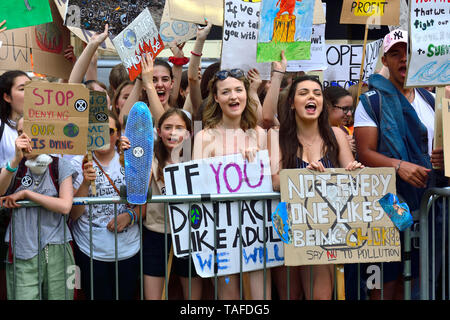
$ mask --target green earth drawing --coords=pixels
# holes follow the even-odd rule
[[[67,137],[71,137],[72,138],[77,136],[79,132],[79,128],[76,124],[70,123],[63,128],[63,132]]]
[[[137,40],[136,35],[133,30],[127,30],[124,32],[123,41],[123,42],[126,48],[131,49],[135,47],[136,45]]]

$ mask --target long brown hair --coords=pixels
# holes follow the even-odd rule
[[[158,138],[155,144],[154,152],[155,156],[158,161],[157,176],[158,176],[157,180],[164,182],[163,170],[170,155],[168,151],[161,138]],[[184,121],[186,128],[192,136],[192,130],[191,121],[187,115],[182,109],[170,107],[170,108],[166,110],[160,118],[158,122],[158,129],[161,130],[162,125],[166,119],[173,115],[177,115]],[[187,141],[183,141],[184,144]]]
[[[279,110],[280,123],[279,136],[279,144],[282,156],[281,162],[282,164],[282,168],[297,168],[297,151],[300,150],[300,159],[302,159],[303,149],[302,145],[297,137],[296,110],[291,108],[294,103],[294,99],[298,84],[304,81],[313,81],[319,84],[323,93],[322,85],[316,77],[304,75],[295,79],[291,85],[288,92],[285,106]],[[333,166],[338,167],[338,162],[339,146],[329,123],[328,120],[327,102],[324,98],[323,101],[324,105],[318,119],[319,133],[323,141],[322,154],[327,155]]]
[[[134,82],[130,81],[131,80],[126,80],[121,83],[117,89],[116,87],[115,93],[111,102],[112,106],[112,110],[119,119],[120,111],[117,107],[116,108],[117,102],[121,92],[125,86],[130,85],[134,85]]]
[[[206,100],[206,104],[203,113],[203,123],[206,128],[213,128],[217,126],[220,122],[222,120],[223,114],[222,110],[219,105],[215,100],[215,96],[217,95],[217,81],[224,81],[218,79],[216,75],[209,81],[209,92]],[[247,95],[246,106],[241,116],[240,124],[240,128],[245,131],[249,129],[253,129],[256,127],[257,123],[256,107],[257,103],[249,94],[250,83],[246,77],[235,78],[243,82]]]

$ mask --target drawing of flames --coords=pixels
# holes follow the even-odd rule
[[[143,41],[139,43],[138,48],[134,51],[134,56],[127,59],[124,63],[128,71],[130,80],[132,81],[140,74],[142,70],[141,65],[141,61],[143,54],[150,54],[153,60],[154,60],[159,53],[163,50],[164,46],[163,41],[158,33],[157,36],[151,37],[147,40],[144,39]]]

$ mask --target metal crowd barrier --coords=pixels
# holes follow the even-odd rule
[[[229,201],[238,201],[240,208],[243,200],[257,200],[280,199],[280,194],[276,192],[270,193],[234,194],[210,194],[208,201],[212,202]],[[168,222],[168,204],[172,202],[177,203],[189,203],[189,213],[191,208],[192,203],[205,201],[204,195],[192,195],[178,196],[156,195],[151,197],[147,202],[160,203],[164,203],[165,219],[167,228]],[[88,214],[92,214],[92,205],[99,204],[114,204],[114,217],[117,217],[117,205],[123,203],[127,203],[126,198],[116,197],[101,198],[88,197],[74,198],[73,205],[89,205]],[[143,268],[142,243],[142,229],[143,227],[142,214],[140,214],[139,224],[140,228],[140,279],[139,298],[144,300]],[[410,293],[410,262],[406,261],[405,266],[405,294],[404,299],[409,300],[411,296]],[[117,221],[115,226],[116,284],[116,299],[119,299],[118,273],[117,244]],[[92,247],[92,240],[91,242],[90,268],[91,298],[94,299],[93,270]],[[240,300],[244,298],[243,294],[244,288],[242,272],[242,241],[240,241],[241,258],[240,275]],[[167,280],[168,268],[168,261],[166,258],[165,265],[166,274],[164,286],[165,293],[165,299],[169,299],[169,281]],[[357,267],[357,300],[361,299],[361,294],[360,265],[356,263]],[[287,271],[286,283],[287,287],[286,297],[290,300],[290,267],[286,267]],[[271,299],[266,293],[266,254],[263,255],[264,263],[264,297]],[[338,299],[337,293],[336,278],[337,268],[336,266],[334,269],[334,288],[333,299]],[[36,207],[38,205],[30,201],[20,201],[21,207]],[[217,284],[217,275],[213,278],[214,288],[214,295],[213,299],[218,299]],[[189,278],[188,286],[189,294],[188,299],[191,299],[191,264],[189,263]],[[263,216],[263,220],[265,224],[267,214],[271,214],[267,209],[267,201],[265,201]],[[165,249],[166,257],[169,250],[167,240],[169,236],[166,231],[165,236]],[[313,297],[312,287],[313,283],[312,273],[311,271],[310,284],[310,297]],[[383,282],[381,277],[381,299],[383,299]],[[12,228],[14,229],[14,213],[11,219]],[[410,239],[409,231],[405,233],[405,239]],[[92,239],[92,223],[90,223],[90,235]],[[12,232],[11,241],[14,241],[14,232]],[[39,289],[40,298],[42,299],[41,287]],[[72,299],[68,296],[66,287],[66,299]],[[446,190],[446,195],[450,195],[450,190]],[[189,255],[189,261],[190,263],[193,255]],[[67,284],[67,273],[65,272],[65,280]],[[381,275],[383,270],[383,264],[381,264]],[[13,267],[15,270],[15,261],[13,261]],[[66,271],[67,269],[66,261],[64,261]],[[216,263],[216,256],[214,256],[214,263]],[[190,233],[191,224],[188,224]],[[191,249],[191,244],[189,244],[189,252]],[[421,235],[424,230],[421,227]],[[243,236],[239,230],[240,237]],[[264,240],[264,251],[266,244]],[[14,271],[14,282],[16,276]],[[66,223],[69,217],[66,216]],[[263,236],[266,237],[265,231]],[[38,278],[41,279],[40,273]],[[40,255],[38,259],[40,262]]]
[[[426,191],[422,198],[420,210],[420,300],[434,300],[438,299],[449,300],[450,278],[450,264],[448,260],[450,245],[450,236],[449,231],[450,221],[448,213],[450,194],[450,187],[444,188],[431,188]]]

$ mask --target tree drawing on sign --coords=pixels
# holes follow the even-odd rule
[[[294,42],[295,32],[295,27],[296,17],[294,14],[294,12],[296,1],[300,2],[303,0],[278,0],[277,4],[280,8],[274,20],[274,24],[273,41],[278,42]],[[282,14],[286,12],[289,14]]]

